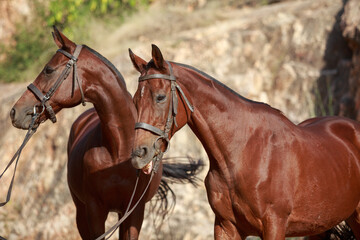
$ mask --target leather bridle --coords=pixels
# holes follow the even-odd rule
[[[189,101],[185,95],[183,91],[176,81],[176,77],[174,76],[172,67],[170,63],[166,61],[169,69],[170,75],[162,74],[155,74],[140,76],[138,81],[140,82],[151,79],[163,79],[171,81],[171,94],[169,111],[165,125],[164,130],[162,130],[150,124],[141,122],[137,122],[135,125],[135,129],[144,129],[149,131],[154,134],[159,136],[154,143],[154,147],[157,152],[161,152],[156,145],[156,144],[160,139],[164,139],[167,143],[167,147],[164,153],[168,150],[170,146],[169,137],[169,133],[174,122],[175,126],[177,126],[176,118],[178,106],[178,97],[176,92],[176,88],[178,90],[191,112],[193,112],[194,108]]]
[[[153,159],[154,164],[151,173],[150,179],[145,189],[142,194],[138,200],[131,209],[129,209],[132,202],[138,184],[139,176],[139,171],[138,169],[136,183],[132,195],[125,213],[121,219],[111,228],[95,240],[100,240],[109,235],[106,239],[109,239],[114,232],[120,225],[133,211],[139,203],[145,194],[155,173],[156,173],[158,169],[159,163],[163,155],[169,148],[169,136],[168,134],[174,122],[177,127],[176,119],[178,102],[176,91],[177,88],[184,99],[191,112],[195,111],[193,107],[189,102],[181,88],[176,82],[176,78],[173,74],[172,68],[169,62],[167,62],[169,67],[170,75],[160,74],[155,74],[139,77],[139,82],[151,79],[160,79],[158,78],[169,80],[171,81],[171,99],[169,112],[164,131],[156,127],[146,123],[140,122],[135,123],[135,129],[141,128],[149,131],[159,136],[155,141],[154,146],[157,152],[156,156]],[[165,139],[167,142],[167,148],[165,152],[162,151],[156,147],[156,142],[160,139]]]
[[[84,95],[77,73],[77,67],[76,63],[82,48],[82,45],[77,45],[73,55],[61,49],[56,50],[69,58],[64,70],[62,72],[55,83],[45,95],[32,83],[27,87],[40,101],[42,109],[38,113],[37,108],[40,104],[35,104],[33,108],[33,115],[31,119],[31,123],[29,125],[28,131],[21,145],[8,164],[5,169],[0,175],[0,180],[4,174],[15,161],[15,165],[13,175],[9,186],[6,199],[4,202],[0,202],[0,207],[6,205],[10,200],[14,182],[16,170],[21,153],[23,149],[27,143],[36,131],[39,125],[36,124],[36,122],[42,113],[46,110],[50,116],[50,120],[54,123],[56,122],[56,118],[55,113],[52,108],[48,102],[49,99],[53,96],[54,92],[58,89],[61,84],[68,76],[72,66],[73,68],[73,81],[72,96],[74,95],[75,83],[75,78],[78,83],[81,94],[82,99],[82,103],[85,107]],[[4,237],[0,236],[0,240],[6,240]]]
[[[45,109],[49,115],[50,120],[54,123],[56,122],[56,116],[54,111],[48,101],[53,95],[70,73],[72,66],[73,68],[73,79],[72,96],[73,98],[75,87],[75,79],[79,87],[82,99],[82,105],[86,106],[85,105],[84,94],[78,77],[77,70],[77,65],[76,65],[78,58],[83,46],[81,45],[77,45],[73,55],[61,49],[56,50],[69,58],[69,60],[66,65],[64,69],[54,84],[50,89],[45,95],[35,85],[31,83],[27,88],[40,100],[40,104],[42,108],[42,113]],[[39,105],[35,105],[35,107]]]

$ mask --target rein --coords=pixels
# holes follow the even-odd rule
[[[96,238],[96,240],[100,240],[109,235],[105,240],[109,239],[114,233],[116,230],[121,224],[134,210],[140,202],[145,194],[151,182],[154,175],[157,171],[159,160],[162,158],[158,158],[156,161],[155,165],[151,173],[151,175],[147,185],[144,190],[142,194],[138,200],[130,210],[130,207],[132,202],[136,191],[139,179],[140,170],[137,170],[137,177],[133,192],[126,210],[124,214],[121,219],[119,219],[117,223],[113,225],[110,229],[100,236]]]
[[[70,73],[72,66],[73,68],[73,81],[72,96],[74,95],[75,83],[75,79],[79,87],[81,94],[82,99],[82,103],[85,107],[84,95],[77,73],[77,67],[76,63],[82,48],[82,45],[77,45],[73,55],[61,49],[56,50],[69,58],[64,70],[62,72],[55,83],[45,95],[32,83],[27,87],[40,101],[40,105],[42,108],[41,112],[36,112],[36,110],[39,105],[35,103],[33,112],[34,111],[28,131],[21,145],[5,169],[0,176],[0,180],[4,174],[12,164],[15,160],[15,166],[13,176],[10,184],[5,202],[0,203],[0,208],[6,204],[10,201],[13,184],[16,170],[19,158],[22,151],[25,146],[29,140],[36,131],[39,125],[35,126],[36,121],[45,110],[47,111],[50,116],[51,121],[54,123],[56,122],[56,118],[55,113],[50,105],[48,101],[53,95]],[[157,157],[155,160],[154,166],[149,180],[142,194],[138,200],[130,210],[130,208],[137,189],[139,178],[140,169],[137,172],[137,177],[133,192],[126,210],[122,218],[112,227],[106,232],[97,238],[95,239],[98,240],[102,239],[110,234],[110,236],[105,239],[109,239],[116,230],[127,217],[131,214],[141,201],[145,194],[148,189],[154,175],[157,171],[161,157]],[[6,240],[6,238],[0,236],[0,240]]]
[[[29,140],[36,131],[39,125],[34,127],[36,121],[45,110],[50,114],[50,118],[52,122],[56,122],[56,117],[54,112],[48,101],[64,80],[66,79],[70,72],[70,69],[73,65],[74,69],[74,81],[72,94],[73,96],[75,85],[75,77],[76,79],[81,91],[83,105],[85,105],[83,92],[77,76],[77,65],[76,67],[77,58],[81,52],[82,46],[78,44],[74,52],[74,56],[59,48],[56,52],[60,52],[66,56],[71,59],[67,63],[65,68],[55,83],[45,95],[34,85],[31,83],[28,88],[41,102],[42,109],[41,112],[36,112],[37,104],[34,105],[33,110],[33,114],[29,128],[27,133],[21,145],[0,176],[0,180],[4,174],[16,159],[16,161],[13,175],[8,191],[6,201],[0,203],[0,207],[1,207],[8,203],[10,199],[14,180],[16,170],[19,158],[22,151],[25,146]]]
[[[169,111],[164,130],[162,130],[150,124],[141,122],[137,122],[135,125],[135,129],[139,129],[139,128],[147,130],[159,136],[154,143],[154,147],[159,153],[159,150],[156,144],[160,139],[164,139],[167,143],[167,149],[163,153],[167,152],[170,146],[169,135],[173,122],[177,126],[176,118],[178,105],[178,97],[175,90],[178,90],[191,112],[193,112],[194,108],[191,104],[189,100],[188,100],[180,86],[176,83],[176,78],[173,74],[173,70],[171,64],[167,61],[165,62],[168,64],[170,75],[162,74],[154,74],[142,76],[139,77],[139,82],[151,79],[163,79],[171,81],[171,95]]]
[[[5,201],[0,203],[0,207],[2,207],[7,204],[10,200],[13,187],[14,180],[17,167],[20,156],[23,149],[29,140],[37,130],[38,126],[34,127],[35,123],[38,118],[42,113],[43,112],[38,113],[36,112],[36,108],[34,105],[34,113],[30,123],[28,131],[22,143],[19,148],[14,155],[0,176],[0,180],[2,178],[4,174],[13,163],[15,160],[15,165],[13,175],[8,189],[7,196]],[[1,236],[0,235],[0,240],[5,240],[7,239]]]
[[[37,112],[36,109],[39,105],[35,104],[33,108],[33,114],[29,128],[27,133],[22,143],[0,176],[0,180],[4,174],[15,161],[14,171],[9,187],[7,194],[6,200],[0,203],[0,207],[6,205],[10,200],[17,167],[20,156],[23,149],[27,143],[36,131],[39,125],[35,126],[36,121],[45,110],[47,111],[50,116],[50,120],[54,123],[56,122],[56,118],[55,113],[52,108],[48,101],[52,97],[55,92],[60,86],[63,81],[67,78],[70,73],[71,67],[73,67],[73,80],[72,97],[74,94],[75,84],[75,80],[76,80],[80,90],[82,99],[82,103],[85,107],[84,95],[77,73],[77,67],[76,63],[82,48],[82,45],[77,45],[73,55],[61,49],[56,50],[69,58],[64,70],[62,72],[55,83],[45,95],[32,83],[27,87],[40,101],[40,105],[42,108],[41,112]],[[0,236],[0,240],[6,240],[4,237]]]
[[[77,45],[73,55],[61,49],[56,50],[69,58],[69,60],[66,65],[64,69],[54,84],[50,89],[45,95],[32,83],[26,87],[41,101],[40,103],[43,109],[45,108],[48,113],[50,117],[50,119],[54,124],[56,121],[56,116],[54,111],[48,101],[53,95],[70,73],[72,66],[73,68],[73,79],[72,96],[74,95],[75,85],[75,79],[79,87],[82,99],[82,105],[85,106],[84,95],[78,76],[77,71],[77,65],[76,65],[78,58],[83,46],[81,45]]]
[[[7,194],[6,200],[5,201],[0,203],[0,207],[4,206],[5,205],[10,201],[15,175],[18,162],[19,159],[22,151],[25,146],[29,140],[36,131],[38,126],[34,127],[34,125],[37,119],[41,114],[42,113],[35,113],[36,109],[34,106],[34,114],[30,123],[29,128],[22,143],[19,148],[14,155],[0,176],[0,180],[2,178],[4,174],[12,164],[15,160],[14,174],[13,172],[12,180],[11,180]]]

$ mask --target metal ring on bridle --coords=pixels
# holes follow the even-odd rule
[[[163,136],[159,136],[154,142],[154,148],[157,149],[156,143],[161,139],[165,140],[167,144],[167,146],[164,152],[163,152],[165,155],[166,151],[167,153],[170,147],[170,143],[169,138],[167,138]]]
[[[33,115],[37,115],[35,114],[41,115],[45,110],[45,106],[46,105],[42,104],[41,105],[42,108],[40,112],[37,112],[36,108],[41,106],[38,105],[40,104],[35,104],[33,107]]]

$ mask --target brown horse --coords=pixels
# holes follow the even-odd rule
[[[59,49],[35,80],[17,102],[10,113],[13,125],[18,128],[27,129],[35,107],[37,112],[44,111],[40,116],[37,125],[49,118],[54,121],[56,120],[55,114],[64,108],[76,107],[80,102],[90,102],[94,104],[94,108],[90,109],[81,115],[72,125],[68,145],[68,183],[71,194],[76,207],[76,220],[79,233],[83,239],[94,239],[105,232],[105,222],[109,211],[116,211],[120,218],[125,212],[131,197],[137,177],[137,171],[132,167],[130,158],[133,145],[136,111],[131,96],[127,90],[124,79],[115,67],[107,60],[98,53],[86,46],[77,45],[69,39],[54,27],[53,37]],[[154,175],[147,191],[133,212],[120,226],[120,239],[137,239],[143,222],[145,203],[151,199],[161,185],[161,196],[166,198],[166,190],[170,190],[162,178],[163,167],[161,162],[158,167],[158,173]],[[177,172],[180,168],[175,169],[164,164],[164,174],[169,173],[170,177],[179,174],[181,182],[185,179],[192,181],[197,168],[195,164],[184,170],[186,177]],[[132,205],[139,199],[149,181],[149,175],[141,174]]]
[[[153,44],[152,49],[152,60],[148,63],[130,51],[130,57],[134,66],[141,74],[137,91],[133,97],[138,113],[132,162],[137,169],[151,166],[152,158],[166,148],[166,144],[174,133],[187,123],[202,143],[209,157],[210,168],[205,181],[209,202],[215,214],[215,239],[243,239],[250,235],[256,235],[268,240],[296,236],[302,236],[318,234],[334,226],[344,220],[350,225],[357,239],[360,239],[360,123],[341,117],[324,117],[312,119],[299,126],[292,123],[279,111],[266,104],[249,100],[239,95],[210,76],[190,66],[165,61],[159,49]]]

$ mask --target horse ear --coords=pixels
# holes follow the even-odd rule
[[[152,58],[155,65],[158,69],[160,69],[164,68],[164,62],[165,62],[161,52],[159,48],[154,44],[152,44]]]
[[[137,71],[141,73],[144,71],[147,64],[146,61],[134,54],[130,48],[129,49],[129,55],[132,62]]]
[[[56,26],[53,26],[54,32],[52,32],[53,37],[56,44],[59,48],[67,49],[70,50],[74,48],[75,48],[76,44],[70,40],[62,33],[58,30]]]

